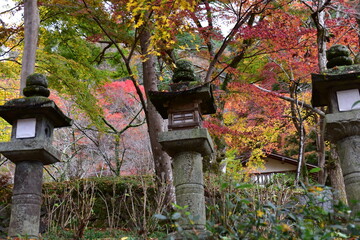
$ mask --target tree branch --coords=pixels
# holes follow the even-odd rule
[[[325,113],[319,109],[312,106],[308,104],[298,100],[296,100],[290,97],[285,96],[276,92],[266,89],[256,84],[251,84],[260,90],[271,94],[281,99],[285,100],[289,102],[296,103],[296,102],[300,105],[309,110],[323,117],[325,117]]]

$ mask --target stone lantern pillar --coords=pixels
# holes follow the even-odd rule
[[[51,144],[53,136],[53,129],[61,127],[71,126],[72,120],[64,115],[54,102],[48,98],[50,92],[47,88],[47,80],[43,75],[37,74],[31,74],[26,81],[26,86],[23,91],[25,98],[13,99],[0,106],[0,116],[12,125],[11,142],[0,142],[0,152],[7,158],[16,164],[13,192],[10,223],[8,231],[9,238],[24,237],[38,239],[39,230],[41,201],[43,165],[55,163],[59,161],[61,153],[54,148]]]
[[[214,150],[212,140],[207,130],[202,127],[202,115],[216,113],[211,85],[207,85],[195,87],[191,86],[195,79],[191,63],[184,61],[179,61],[173,78],[174,83],[170,85],[172,91],[166,92],[149,92],[150,99],[160,114],[164,119],[168,119],[168,127],[169,131],[160,133],[158,137],[159,141],[163,148],[172,158],[172,162],[176,201],[179,206],[188,206],[187,210],[195,220],[191,224],[185,219],[182,220],[181,225],[185,231],[190,231],[196,229],[204,232],[206,222],[203,177],[203,158],[212,154]]]
[[[328,111],[325,117],[326,127],[326,139],[336,144],[338,154],[340,159],[348,202],[352,210],[353,214],[360,212],[360,65],[347,65],[353,63],[349,56],[349,50],[344,46],[340,45],[336,45],[327,50],[328,63],[328,67],[333,67],[322,74],[312,74],[312,82],[313,86],[312,93],[312,105],[316,107],[323,106],[328,106]],[[340,60],[345,58],[345,63]]]

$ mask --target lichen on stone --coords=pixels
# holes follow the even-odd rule
[[[333,45],[331,48],[326,51],[327,61],[328,59],[327,68],[329,69],[339,66],[352,65],[353,63],[353,61],[351,57],[350,56],[350,51],[346,46],[337,44],[338,45]]]
[[[50,92],[48,88],[48,83],[46,78],[44,75],[35,73],[28,76],[26,80],[26,86],[23,90],[23,94],[27,97],[38,96],[48,97],[50,94]]]
[[[337,75],[350,73],[354,72],[360,72],[360,64],[352,64],[354,65],[337,66],[327,70],[326,72],[325,70],[325,74],[333,75]]]

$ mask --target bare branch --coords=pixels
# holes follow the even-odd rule
[[[297,103],[307,109],[323,117],[325,117],[325,113],[319,109],[312,106],[311,105],[301,101],[295,99],[290,97],[285,96],[276,92],[266,89],[256,84],[253,84],[253,86],[254,86],[262,91],[269,93],[281,99],[288,101],[288,102]]]

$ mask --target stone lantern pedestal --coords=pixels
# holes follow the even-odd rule
[[[341,113],[327,114],[325,118],[327,128],[326,133],[327,139],[336,144],[337,151],[341,164],[345,186],[346,193],[348,202],[353,214],[360,213],[360,110],[353,110],[353,111]]]
[[[212,154],[214,150],[212,141],[208,132],[207,129],[189,129],[185,130],[179,130],[159,133],[159,142],[167,153],[172,157],[173,163],[172,162],[173,170],[174,182],[176,197],[176,203],[180,206],[189,206],[185,211],[188,211],[195,220],[191,225],[185,218],[180,223],[185,230],[197,229],[198,230],[204,230],[206,221],[204,192],[203,175],[203,158]]]
[[[47,98],[50,93],[47,87],[47,81],[45,77],[39,74],[33,74],[28,77],[24,91],[25,98],[15,99],[9,101],[0,107],[0,116],[6,120],[12,127],[11,142],[0,142],[0,152],[7,158],[16,164],[12,201],[10,223],[7,235],[11,238],[25,238],[37,239],[39,234],[40,212],[41,205],[43,169],[44,165],[55,163],[59,161],[61,157],[61,153],[54,148],[51,144],[53,136],[53,129],[56,128],[70,126],[72,121],[71,119],[65,116],[52,100]]]

